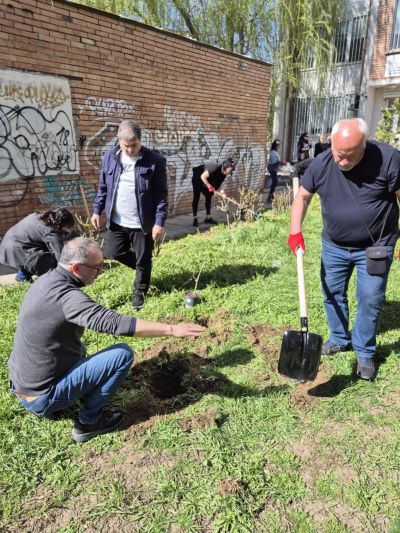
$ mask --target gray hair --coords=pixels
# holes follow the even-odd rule
[[[126,120],[121,122],[119,126],[117,135],[119,140],[123,139],[127,141],[141,140],[141,129],[139,125],[135,122],[131,120]]]
[[[85,237],[77,237],[67,241],[64,246],[59,261],[60,264],[67,265],[79,263],[86,263],[91,249],[96,248],[101,251],[99,244]]]
[[[366,140],[369,134],[369,129],[367,124],[364,119],[358,118],[354,118],[356,119],[350,119],[357,121],[357,123],[359,130],[363,135]],[[343,120],[349,120],[347,119],[343,119],[336,122],[332,129],[331,135],[333,135],[337,133]]]

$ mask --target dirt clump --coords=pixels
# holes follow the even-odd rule
[[[282,337],[287,328],[280,329],[268,324],[252,324],[247,329],[246,335],[249,342],[264,359],[273,372],[277,374],[277,368],[280,351]]]
[[[218,486],[218,493],[222,496],[228,496],[240,493],[245,488],[245,484],[241,480],[233,479],[227,479],[225,480],[220,482]]]

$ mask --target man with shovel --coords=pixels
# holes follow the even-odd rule
[[[376,336],[379,318],[384,300],[388,276],[399,231],[398,224],[399,211],[397,201],[400,196],[400,153],[385,143],[367,140],[368,128],[363,119],[341,119],[332,129],[332,148],[325,151],[308,167],[301,181],[301,186],[292,204],[290,234],[287,243],[295,254],[298,247],[305,249],[301,226],[314,192],[320,196],[323,225],[322,238],[321,280],[326,314],[331,335],[323,345],[322,354],[330,356],[338,352],[354,349],[357,356],[357,374],[361,379],[372,380],[375,374],[374,356],[376,349]],[[355,268],[357,275],[356,285],[357,311],[352,333],[349,329],[349,314],[347,293],[350,277]]]

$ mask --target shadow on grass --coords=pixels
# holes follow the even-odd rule
[[[156,415],[164,415],[173,413],[199,401],[204,394],[214,394],[225,397],[238,398],[272,396],[291,392],[288,384],[270,386],[259,388],[234,383],[217,369],[229,365],[231,366],[245,364],[255,356],[250,350],[242,349],[238,351],[230,350],[212,359],[203,358],[192,352],[178,352],[170,354],[165,351],[156,356],[135,365],[122,388],[135,389],[141,391],[125,408],[127,415],[122,430],[145,421]]]
[[[354,385],[358,380],[354,372],[352,375],[335,375],[330,378],[327,382],[319,384],[312,388],[308,390],[308,395],[316,397],[334,397],[340,394],[344,390]]]
[[[385,301],[382,311],[381,316],[379,327],[379,333],[381,333],[393,330],[397,330],[399,327],[400,305],[400,301]]]
[[[220,287],[225,287],[231,285],[247,283],[251,279],[258,275],[268,276],[273,273],[277,272],[279,268],[271,267],[258,266],[250,264],[242,264],[240,265],[225,265],[209,271],[205,271],[201,273],[197,287],[199,289],[204,288],[211,283],[214,283]],[[161,278],[154,278],[151,283],[159,290],[163,292],[168,292],[174,289],[180,289],[185,288],[190,289],[194,287],[193,271],[185,271],[176,274],[172,274]]]

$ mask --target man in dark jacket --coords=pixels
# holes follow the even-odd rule
[[[95,281],[103,267],[103,254],[98,244],[83,237],[79,237],[66,242],[56,269],[41,276],[31,287],[27,293],[20,309],[12,354],[8,362],[11,392],[27,410],[39,416],[48,417],[53,413],[64,409],[82,400],[79,416],[72,431],[72,438],[78,442],[84,442],[98,435],[112,431],[121,424],[124,414],[118,410],[108,411],[105,407],[124,381],[133,362],[133,351],[127,343],[119,343],[108,347],[89,357],[85,357],[81,338],[86,327],[98,332],[103,332],[117,336],[144,337],[170,336],[184,338],[197,337],[205,328],[196,324],[181,323],[174,325],[146,321],[119,314],[96,303],[81,288]]]
[[[166,161],[163,156],[141,145],[141,129],[134,121],[126,120],[120,124],[118,132],[119,146],[112,149],[105,154],[99,180],[99,188],[94,204],[94,213],[91,220],[95,229],[100,229],[100,214],[105,210],[107,221],[108,236],[107,237],[108,255],[136,271],[132,304],[136,310],[144,306],[144,297],[149,288],[151,275],[153,243],[164,236],[164,225],[167,213],[167,184]]]

